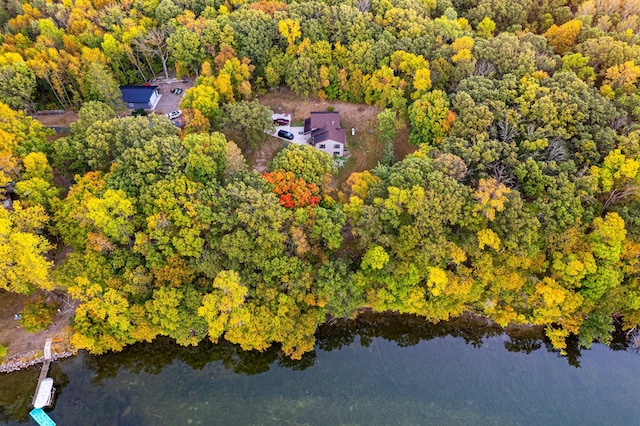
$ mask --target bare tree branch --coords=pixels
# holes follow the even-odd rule
[[[609,206],[627,198],[632,195],[637,193],[639,188],[637,185],[630,185],[625,188],[620,189],[616,188],[612,190],[607,199],[603,205],[602,212],[606,211]]]
[[[481,59],[476,62],[475,70],[474,71],[474,75],[483,76],[487,76],[496,72],[496,68],[494,64],[486,60]]]
[[[501,183],[509,188],[513,188],[516,184],[516,180],[510,169],[502,163],[497,162],[493,164],[493,170],[492,177],[498,182],[496,183]]]
[[[511,124],[506,118],[497,122],[497,135],[500,141],[507,143],[513,142],[516,138],[518,134],[518,131],[515,125]]]
[[[146,53],[159,58],[163,66],[163,70],[166,78],[169,78],[167,64],[169,57],[169,47],[167,43],[167,39],[170,34],[170,29],[166,26],[162,27],[149,29],[146,34],[133,40],[132,45],[144,53]]]
[[[545,152],[544,156],[547,162],[554,161],[566,161],[568,158],[568,153],[564,139],[558,138],[552,138],[549,142],[549,144]]]
[[[363,13],[371,10],[371,0],[359,0],[358,5],[358,9]]]

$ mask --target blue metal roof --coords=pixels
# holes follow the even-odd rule
[[[123,102],[128,103],[148,103],[153,93],[159,86],[121,86],[120,89],[122,96]]]

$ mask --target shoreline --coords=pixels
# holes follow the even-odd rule
[[[44,356],[40,356],[29,360],[24,361],[24,357],[35,356],[41,351],[35,351],[7,360],[0,363],[0,374],[14,372],[28,369],[44,362]],[[57,353],[52,353],[51,360],[52,362],[67,358],[76,354],[73,351],[70,350]]]
[[[44,361],[44,355],[42,350],[32,350],[32,351],[16,354],[10,358],[0,363],[0,374],[10,373],[23,370],[42,364]],[[501,327],[488,318],[482,316],[468,311],[457,317],[481,327],[500,327],[503,331],[520,329],[520,330],[543,329],[543,327],[527,324],[510,325],[506,327]],[[59,351],[52,353],[52,362],[73,356],[78,352],[71,349],[68,343],[58,347]],[[378,313],[368,308],[361,308],[358,313],[358,317],[365,317],[369,315],[397,315],[397,312],[388,312]],[[327,326],[331,326],[335,324],[335,318],[331,317],[326,319],[322,325]],[[424,322],[429,322],[425,317]],[[61,345],[59,340],[56,345]]]

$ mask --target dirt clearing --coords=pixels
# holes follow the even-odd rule
[[[16,366],[21,363],[27,363],[42,356],[43,349],[47,338],[53,338],[52,353],[58,354],[69,350],[69,320],[73,310],[60,305],[60,310],[54,318],[54,322],[45,330],[35,333],[29,333],[24,330],[14,316],[20,314],[29,297],[22,295],[1,291],[0,296],[0,344],[8,347],[7,353],[0,365],[0,369],[11,364]],[[55,299],[58,297],[52,293],[47,297]]]
[[[42,113],[33,115],[32,117],[37,120],[41,122],[44,126],[49,127],[69,127],[70,124],[78,120],[78,116],[76,111],[67,111],[62,114],[44,114]]]
[[[282,87],[275,91],[271,91],[260,98],[260,103],[271,108],[274,112],[291,113],[293,125],[302,125],[306,117],[307,119],[312,111],[327,111],[328,107],[333,107],[335,111],[340,113],[341,127],[345,130],[347,137],[347,148],[351,151],[351,156],[343,168],[339,171],[334,183],[339,188],[347,179],[351,173],[367,170],[374,168],[382,157],[384,147],[377,134],[377,119],[378,109],[367,105],[346,103],[341,101],[325,101],[313,98],[306,100],[301,99],[287,88]],[[275,155],[273,143],[267,143],[248,160],[250,165],[256,169],[267,163]],[[403,129],[399,132],[395,142],[397,160],[401,160],[409,153],[415,151],[415,147],[408,145],[408,132],[406,124]],[[354,128],[355,135],[351,134]]]

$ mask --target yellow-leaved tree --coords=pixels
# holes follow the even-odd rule
[[[221,271],[214,280],[213,285],[214,291],[202,297],[202,305],[198,310],[198,315],[202,317],[206,320],[208,327],[208,334],[210,339],[215,343],[225,332],[229,326],[233,326],[238,324],[238,315],[243,308],[245,296],[248,294],[248,288],[240,284],[240,278],[236,271]]]
[[[547,38],[549,44],[554,47],[557,53],[561,55],[575,45],[577,37],[583,25],[582,21],[576,20],[574,19],[559,26],[553,25],[542,35]]]
[[[592,166],[590,174],[596,187],[595,191],[603,205],[603,211],[607,210],[611,205],[621,203],[626,200],[636,198],[640,187],[640,161],[623,154],[620,149],[614,149],[605,158],[602,166]]]
[[[0,289],[23,294],[28,294],[38,289],[52,289],[54,285],[50,278],[52,263],[46,259],[45,255],[53,246],[42,236],[37,233],[48,222],[48,217],[42,206],[36,206],[24,208],[19,202],[15,202],[13,212],[0,207],[0,259]]]
[[[479,203],[476,207],[476,211],[482,213],[491,222],[495,217],[496,212],[500,212],[504,210],[505,205],[510,189],[503,184],[498,182],[495,178],[490,178],[488,179],[481,179],[478,184],[478,188],[475,193],[476,199]]]
[[[287,18],[289,19],[280,20],[278,23],[278,29],[281,35],[287,40],[290,52],[295,46],[295,42],[301,35],[300,25],[299,21],[293,19]]]
[[[556,280],[547,277],[537,283],[535,287],[535,292],[528,301],[533,309],[531,320],[532,324],[547,325],[546,334],[551,340],[552,345],[556,348],[562,350],[566,348],[565,338],[571,333],[579,333],[579,327],[582,322],[582,315],[579,310],[584,300],[580,293],[576,293],[561,286]],[[550,326],[550,324],[556,324],[556,326]]]

